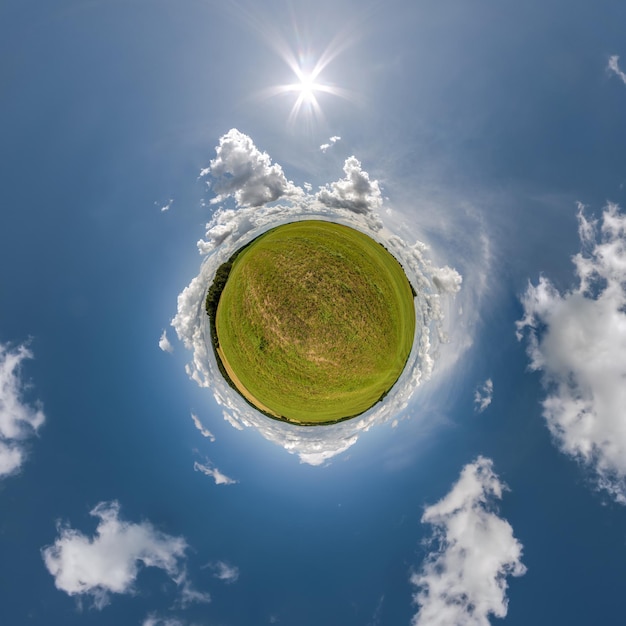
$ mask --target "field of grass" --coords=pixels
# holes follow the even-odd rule
[[[325,424],[355,416],[367,410],[386,394],[402,372],[412,346],[415,329],[415,314],[411,287],[401,266],[391,254],[371,238],[351,228],[330,222],[311,220],[283,225],[263,234],[237,256],[219,299],[215,320],[218,343],[218,355],[234,384],[248,401],[276,417],[303,424]]]

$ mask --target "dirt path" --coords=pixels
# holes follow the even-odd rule
[[[261,410],[266,412],[278,418],[282,417],[260,402],[254,395],[250,393],[237,376],[227,360],[221,348],[221,347],[217,349],[218,355],[231,380],[235,385],[240,393],[256,407]]]

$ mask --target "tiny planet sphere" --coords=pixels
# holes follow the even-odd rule
[[[206,311],[210,318],[211,340],[219,369],[226,380],[247,402],[269,417],[304,426],[333,424],[362,414],[384,398],[398,379],[406,364],[413,344],[416,324],[413,290],[401,265],[382,245],[364,233],[344,225],[320,220],[305,220],[281,225],[266,232],[238,250],[218,268],[206,298]]]

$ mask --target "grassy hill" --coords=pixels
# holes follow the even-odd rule
[[[325,221],[309,220],[280,226],[260,236],[231,260],[216,308],[213,301],[215,335],[214,342],[218,357],[231,382],[250,403],[271,416],[300,424],[328,424],[361,414],[385,396],[402,372],[412,346],[415,329],[415,316],[412,289],[401,266],[385,248],[366,235],[349,227]]]

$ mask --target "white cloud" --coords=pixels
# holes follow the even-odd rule
[[[222,485],[220,484],[228,485],[237,483],[238,481],[230,478],[223,474],[218,469],[208,462],[205,465],[194,461],[194,470],[199,471],[208,476],[213,478],[216,485]]]
[[[159,340],[159,347],[162,351],[172,353],[174,349],[169,340],[167,336],[166,330],[163,330],[162,334]]]
[[[347,209],[355,213],[364,214],[377,211],[382,206],[382,195],[377,181],[369,179],[369,174],[362,170],[360,161],[356,157],[352,156],[345,160],[344,167],[345,179],[334,182],[321,188],[317,195],[318,200],[327,207]]]
[[[42,549],[42,555],[47,569],[54,577],[56,587],[72,596],[90,596],[96,608],[101,609],[108,603],[111,593],[124,594],[133,593],[140,566],[160,568],[179,584],[187,582],[183,562],[187,545],[183,538],[169,535],[158,530],[150,522],[132,523],[121,520],[119,516],[119,503],[115,501],[99,503],[90,513],[99,520],[94,537],[90,537],[66,525],[58,525],[59,536],[53,544]]]
[[[186,609],[193,604],[206,604],[211,602],[211,595],[207,592],[202,592],[194,589],[187,577],[186,571],[183,571],[176,581],[180,588],[180,596],[177,603],[182,609]]]
[[[609,58],[607,69],[613,72],[626,84],[626,74],[620,69],[618,64],[619,56],[614,55]]]
[[[16,473],[21,468],[26,456],[25,441],[30,437],[36,434],[45,421],[42,404],[38,400],[32,405],[25,400],[24,393],[28,388],[28,384],[21,377],[21,366],[23,361],[34,358],[32,352],[23,344],[14,348],[6,344],[0,343],[0,478]]]
[[[320,150],[324,153],[333,145],[337,142],[341,140],[341,136],[333,136],[329,138],[329,143],[325,143],[321,145],[320,146]]]
[[[171,197],[168,202],[164,205],[161,206],[161,212],[164,212],[169,211],[172,205],[174,200]]]
[[[244,429],[244,425],[239,421],[230,413],[228,411],[224,411],[223,414],[224,420],[228,422],[235,429],[240,431]]]
[[[214,572],[214,577],[227,583],[227,584],[236,582],[239,577],[239,569],[235,566],[233,566],[223,561],[210,562],[206,567],[210,567]]]
[[[413,626],[488,626],[490,614],[501,618],[507,615],[508,601],[506,597],[507,576],[521,576],[527,571],[521,561],[522,546],[514,536],[511,525],[495,513],[494,501],[501,499],[505,486],[493,471],[491,460],[479,456],[474,462],[464,467],[457,482],[443,499],[425,510],[421,521],[434,527],[433,541],[438,548],[427,556],[421,570],[411,576],[411,583],[418,588],[413,600],[421,607],[411,622]]]
[[[518,340],[527,332],[530,369],[542,372],[548,393],[543,403],[543,415],[554,440],[561,450],[595,472],[599,486],[609,491],[617,501],[626,504],[626,385],[626,240],[626,218],[615,204],[609,203],[603,212],[600,222],[587,220],[579,203],[578,220],[582,251],[572,258],[579,284],[562,295],[546,277],[541,277],[537,286],[530,284],[522,298],[524,318],[516,323]]]
[[[199,430],[203,437],[210,438],[208,439],[212,442],[216,441],[214,435],[207,429],[203,425],[198,417],[194,413],[190,413],[195,427]]]
[[[489,378],[480,386],[474,391],[474,403],[476,412],[481,413],[491,404],[493,395],[493,381]]]
[[[217,195],[210,203],[215,204],[220,202],[233,195],[239,207],[257,207],[284,197],[299,196],[303,191],[287,180],[280,165],[271,163],[271,159],[267,153],[259,151],[250,137],[235,129],[231,130],[220,138],[219,145],[216,149],[217,155],[210,163],[210,167],[201,171],[201,176],[210,173],[214,180],[212,187]]]
[[[0,478],[17,472],[23,463],[24,459],[24,453],[22,448],[19,444],[13,443],[8,445],[1,441],[0,442]]]
[[[462,277],[456,270],[447,266],[434,269],[432,279],[434,284],[440,293],[455,294],[460,290],[462,282]]]

